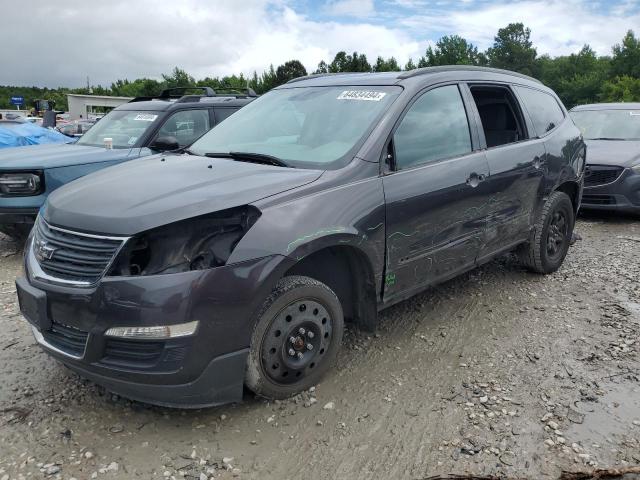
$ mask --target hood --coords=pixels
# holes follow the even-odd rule
[[[592,165],[608,165],[625,167],[629,167],[640,162],[640,141],[632,140],[585,140],[587,147],[587,164]]]
[[[124,159],[141,149],[109,149],[98,147],[73,144],[45,144],[11,148],[0,150],[0,169],[41,169],[52,168]]]
[[[321,176],[324,171],[287,168],[229,160],[185,155],[156,155],[127,162],[96,172],[66,185],[52,193],[44,207],[42,213],[47,221],[54,225],[74,230],[115,235],[131,235],[180,220],[251,203],[272,195],[313,182]]]

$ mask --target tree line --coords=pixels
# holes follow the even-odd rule
[[[520,23],[512,23],[498,30],[493,45],[485,51],[480,51],[474,44],[458,35],[443,36],[418,59],[411,59],[402,67],[394,57],[384,58],[379,55],[372,64],[365,54],[354,52],[350,54],[344,51],[338,52],[330,63],[321,61],[312,73],[377,72],[408,70],[425,67],[448,65],[468,65],[487,66],[515,71],[537,78],[556,92],[568,108],[578,104],[601,102],[640,101],[640,41],[631,30],[626,33],[621,42],[613,46],[610,55],[598,56],[589,45],[584,45],[579,52],[561,56],[539,55],[531,40],[531,30]],[[35,99],[50,99],[56,101],[56,109],[67,109],[66,93],[124,96],[156,96],[163,88],[178,87],[209,86],[217,90],[250,88],[261,94],[296,77],[307,75],[307,71],[299,60],[291,60],[277,67],[272,66],[260,74],[254,72],[252,76],[246,78],[243,74],[219,77],[207,77],[197,80],[184,70],[177,67],[160,79],[142,78],[131,81],[126,79],[114,81],[109,87],[95,86],[89,88],[62,88],[53,89],[29,87],[0,86],[0,108],[11,108],[9,96],[20,95],[25,97],[26,106],[30,107]]]

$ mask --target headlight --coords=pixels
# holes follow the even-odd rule
[[[139,276],[177,273],[212,268],[224,265],[237,244],[261,215],[258,209],[248,206],[243,206],[181,221],[141,233],[130,239],[121,251],[109,273],[110,276]]]
[[[39,194],[42,190],[42,185],[41,174],[37,173],[5,173],[0,175],[0,192],[4,195],[20,196],[27,195],[34,195]]]

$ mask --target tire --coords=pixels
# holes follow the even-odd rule
[[[563,192],[556,191],[551,194],[545,203],[534,227],[533,237],[531,241],[521,246],[518,252],[522,262],[527,268],[536,273],[547,274],[555,272],[562,264],[570,246],[575,220],[573,205],[569,197]]]
[[[258,316],[251,339],[250,351],[247,362],[245,381],[246,386],[258,395],[274,399],[284,399],[307,389],[316,384],[331,366],[339,350],[344,330],[343,310],[336,294],[326,285],[314,279],[303,276],[288,276],[279,281],[269,297],[265,301]]]

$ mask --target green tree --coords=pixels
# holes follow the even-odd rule
[[[320,61],[316,70],[315,72],[314,70],[314,74],[322,74],[327,73],[329,72],[329,68],[327,64],[323,59],[322,61]]]
[[[633,31],[629,30],[623,39],[621,44],[617,44],[612,48],[613,54],[611,62],[611,67],[613,75],[618,76],[628,75],[633,77],[640,78],[640,39],[636,38]]]
[[[282,85],[292,79],[303,76],[307,76],[307,71],[300,61],[296,60],[291,60],[279,66],[276,70],[276,81],[278,85]]]
[[[424,56],[419,59],[418,63],[418,67],[422,67],[448,65],[486,65],[487,60],[484,54],[479,52],[476,46],[469,42],[465,39],[457,35],[444,36],[436,42],[435,48],[429,46],[426,51]]]
[[[531,32],[529,28],[525,28],[522,23],[512,23],[505,27],[499,29],[497,34],[494,38],[494,43],[492,47],[487,50],[487,55],[489,66],[520,72],[529,75],[535,75],[536,71],[536,62],[537,52],[530,39]]]
[[[359,54],[355,52],[349,56],[345,51],[341,51],[336,54],[333,61],[328,66],[328,73],[353,72],[371,72],[371,66],[369,63],[365,54]]]
[[[610,67],[610,57],[598,57],[591,47],[585,44],[577,54],[552,58],[547,55],[537,58],[537,66],[538,78],[557,93],[568,108],[578,104],[596,101],[601,91],[603,83],[608,79]]]
[[[407,71],[416,69],[417,67],[412,58],[411,57],[405,65],[404,70],[406,70]]]
[[[640,101],[640,78],[633,77],[626,75],[625,76],[617,77],[612,80],[609,80],[603,85],[600,100],[606,102],[636,102]]]
[[[190,87],[195,86],[196,83],[194,78],[185,71],[177,67],[175,67],[170,74],[162,74],[163,81],[167,88],[180,87]]]
[[[399,71],[400,69],[396,59],[393,57],[389,57],[391,58],[385,60],[382,56],[378,56],[376,62],[372,68],[373,72],[382,72]]]

